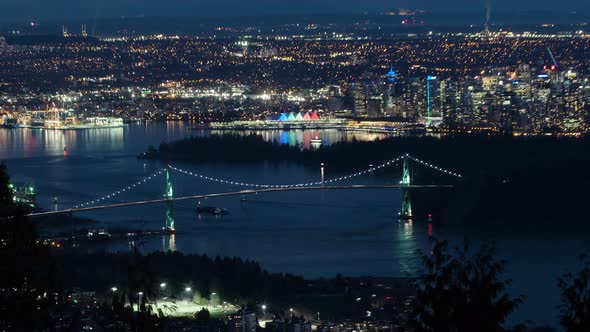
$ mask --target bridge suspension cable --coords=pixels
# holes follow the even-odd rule
[[[364,175],[383,168],[395,165],[406,158],[445,174],[460,178],[464,177],[461,174],[442,168],[417,158],[413,157],[408,154],[397,157],[375,166],[370,167],[364,170],[327,180],[303,183],[291,184],[264,184],[250,183],[208,176],[203,174],[189,171],[173,166],[169,166],[171,169],[187,175],[209,181],[244,187],[255,188],[263,188],[267,189],[274,188],[298,188],[318,186],[332,184]],[[116,197],[165,173],[166,167],[140,180],[121,189],[90,201],[73,206],[74,209],[85,208],[97,203]]]
[[[461,174],[442,168],[417,158],[413,157],[408,154],[404,156],[418,163],[438,171],[448,175],[454,176],[458,178],[462,178],[463,177]]]
[[[87,207],[93,204],[98,203],[107,199],[113,198],[118,196],[129,190],[130,190],[153,179],[162,174],[167,170],[164,168],[140,180],[121,189],[108,194],[90,201],[89,201],[73,206],[74,209],[80,208]]]
[[[368,168],[364,170],[328,180],[304,183],[290,184],[263,184],[249,183],[213,177],[198,173],[189,171],[172,166],[170,168],[181,173],[209,181],[252,188],[284,188],[305,187],[316,186],[324,184],[331,184],[357,177],[392,165],[397,163],[407,156],[401,156],[372,167]]]

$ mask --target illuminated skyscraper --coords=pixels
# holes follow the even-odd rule
[[[354,106],[354,112],[356,116],[362,116],[366,115],[367,111],[367,99],[366,86],[361,83],[353,83],[352,88],[353,86]]]
[[[227,332],[255,332],[257,325],[257,318],[255,313],[253,312],[242,309],[237,313],[229,317],[227,327]]]
[[[431,81],[433,81],[437,79],[437,77],[436,76],[428,75],[426,79],[427,85],[427,107],[426,122],[426,126],[430,126],[431,124],[431,114],[432,110],[431,97]]]

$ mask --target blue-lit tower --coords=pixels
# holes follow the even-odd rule
[[[386,80],[385,91],[384,107],[387,111],[391,112],[395,103],[394,99],[397,94],[396,89],[398,75],[396,71],[391,66],[389,72],[385,76]]]
[[[393,69],[394,68],[390,67],[390,71],[386,74],[386,77],[390,82],[395,83],[396,79],[398,75]]]

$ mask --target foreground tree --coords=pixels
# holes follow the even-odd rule
[[[510,329],[504,327],[507,318],[523,301],[522,296],[511,298],[505,291],[511,280],[500,279],[504,270],[505,262],[495,260],[493,256],[494,252],[493,245],[483,245],[479,250],[472,252],[467,242],[460,248],[450,251],[447,242],[441,242],[437,241],[431,253],[423,256],[424,272],[412,282],[416,290],[416,295],[412,305],[412,312],[410,323],[416,332],[468,332],[472,331],[491,332],[519,330],[521,326]]]
[[[50,326],[48,312],[51,305],[59,301],[59,295],[55,291],[55,284],[49,257],[49,248],[37,239],[36,227],[25,215],[25,210],[15,203],[13,197],[14,193],[9,187],[9,180],[4,164],[0,164],[0,291],[0,330],[32,331]]]
[[[558,279],[558,286],[561,291],[561,296],[562,302],[559,307],[560,311],[560,323],[567,332],[586,332],[590,330],[590,257],[584,255],[581,259],[583,263],[583,268],[577,274],[567,273]]]

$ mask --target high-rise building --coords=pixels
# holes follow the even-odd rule
[[[381,96],[371,96],[367,101],[367,115],[370,117],[381,117],[384,115],[383,112],[383,101]]]
[[[482,82],[482,87],[485,92],[493,93],[497,93],[497,88],[500,82],[501,78],[500,76],[496,75],[491,75],[489,76],[484,76],[481,78]]]
[[[353,83],[352,88],[353,86],[354,106],[354,114],[357,116],[366,116],[367,112],[367,97],[366,86],[361,83]]]
[[[228,332],[256,332],[256,328],[258,324],[256,315],[254,312],[243,309],[237,313],[229,316],[227,327]]]

